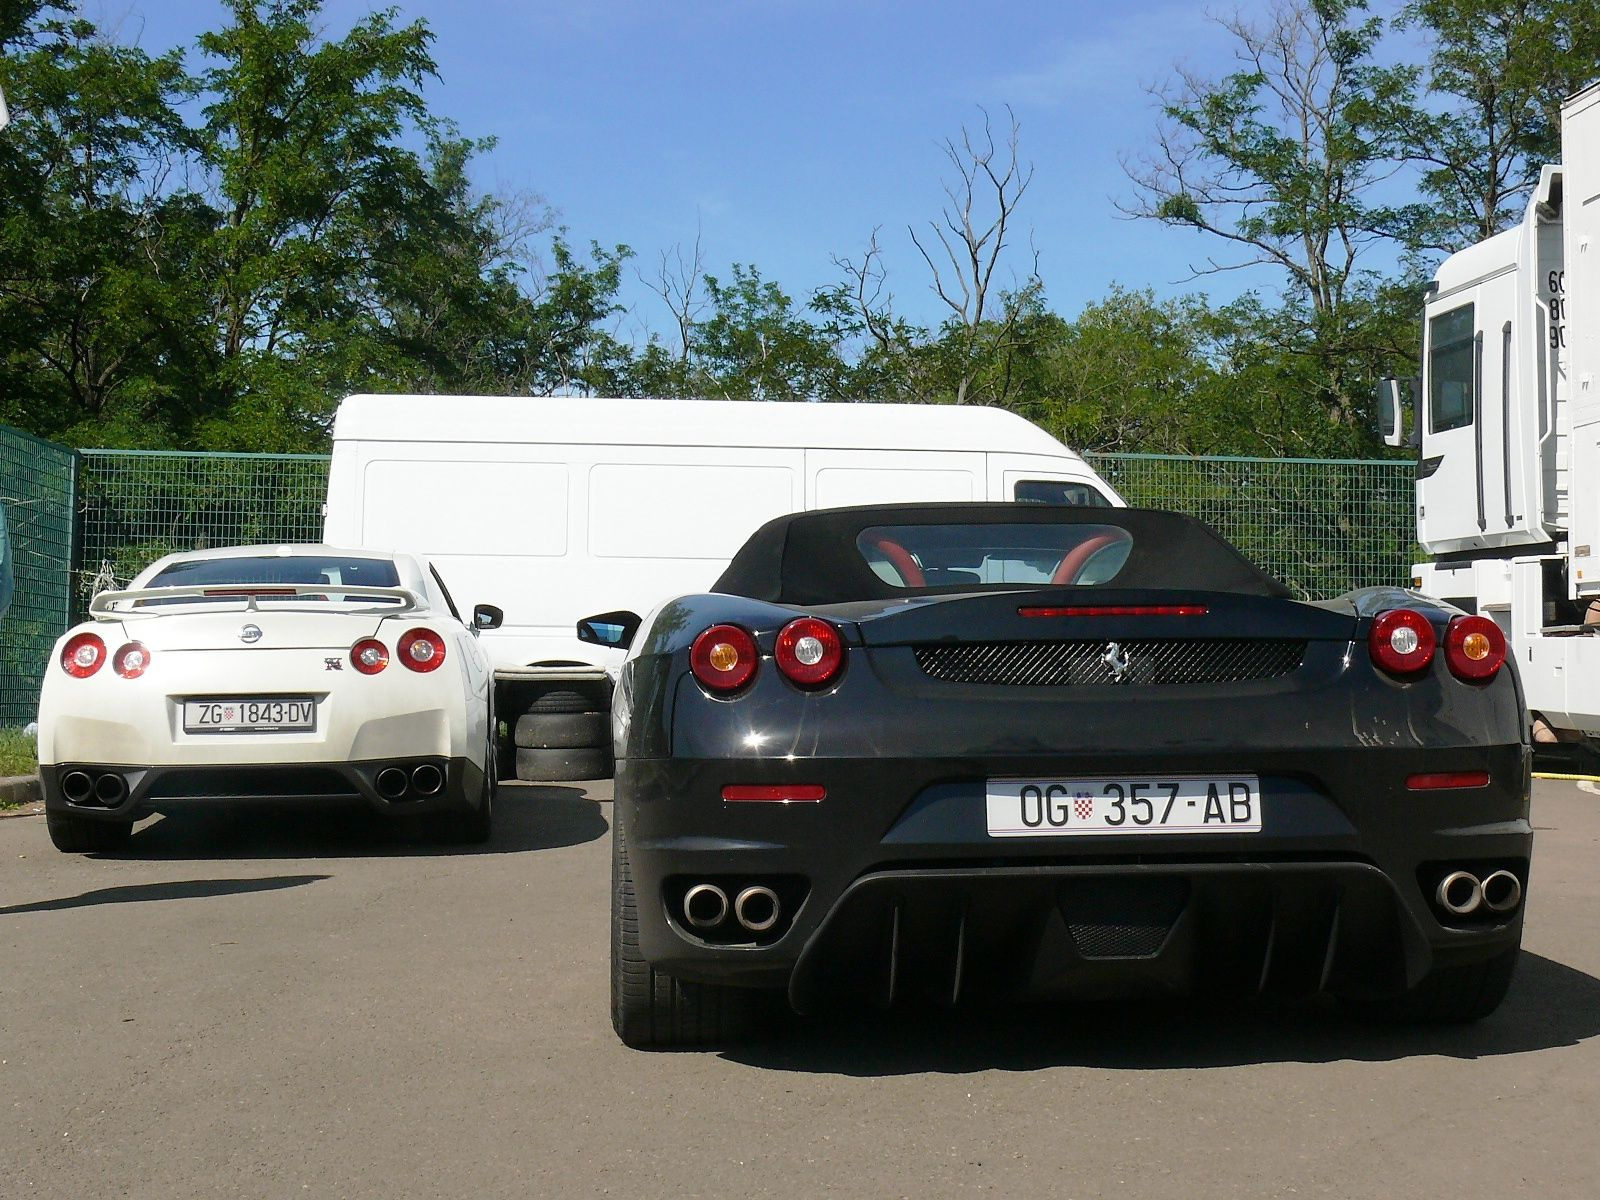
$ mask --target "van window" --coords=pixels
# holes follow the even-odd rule
[[[1474,418],[1474,306],[1470,304],[1434,317],[1429,324],[1429,433],[1438,433],[1472,425]]]
[[[1077,481],[1055,480],[1018,480],[1014,488],[1014,499],[1019,502],[1064,506],[1089,507],[1111,507],[1110,501],[1100,492],[1090,484]]]
[[[794,472],[788,466],[724,466],[692,464],[600,464],[592,468],[589,478],[589,553],[596,558],[678,559],[730,559],[756,528],[771,518],[794,510]]]

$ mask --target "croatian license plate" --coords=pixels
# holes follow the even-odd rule
[[[1077,778],[1020,780],[992,779],[987,782],[987,831],[993,837],[1235,833],[1261,832],[1262,806],[1258,776],[1240,775],[1201,777],[1148,775],[1117,778]]]
[[[192,733],[266,732],[307,731],[315,729],[315,701],[310,698],[255,697],[184,701],[183,730]]]

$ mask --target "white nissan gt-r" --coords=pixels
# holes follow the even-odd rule
[[[433,567],[411,556],[314,545],[226,547],[163,557],[134,578],[127,590],[100,593],[90,604],[90,620],[68,631],[56,645],[40,698],[38,753],[49,834],[62,851],[104,851],[126,845],[137,818],[181,804],[264,799],[366,804],[390,816],[426,818],[441,839],[474,843],[489,838],[495,775],[491,671],[475,630],[499,625],[501,610],[480,604],[466,625]]]

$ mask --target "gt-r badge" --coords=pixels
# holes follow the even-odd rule
[[[1119,643],[1110,642],[1102,655],[1102,662],[1110,669],[1113,682],[1120,683],[1124,681],[1130,665],[1130,659]]]
[[[329,657],[324,659],[325,667],[325,671],[342,671],[342,659],[335,657]]]
[[[262,639],[263,633],[259,626],[252,624],[246,624],[241,630],[239,635],[240,640],[248,644],[254,643]]]

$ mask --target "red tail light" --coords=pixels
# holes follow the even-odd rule
[[[106,658],[105,644],[99,636],[93,633],[85,632],[72,637],[63,648],[60,660],[62,667],[68,674],[80,679],[92,676],[103,666]]]
[[[368,637],[359,641],[352,646],[350,653],[350,661],[357,671],[366,675],[374,675],[385,669],[389,660],[387,648],[382,642]]]
[[[397,655],[404,666],[415,672],[424,673],[434,671],[443,663],[446,653],[446,645],[442,637],[431,629],[415,628],[402,635],[397,645]]]
[[[834,626],[818,618],[802,617],[787,624],[779,633],[775,644],[774,659],[781,672],[794,683],[806,687],[820,687],[832,681],[843,667],[844,653],[842,639]]]
[[[148,667],[152,657],[150,652],[142,643],[132,642],[122,646],[115,654],[112,661],[113,668],[119,676],[129,679],[139,678]]]
[[[1410,609],[1399,609],[1386,612],[1376,618],[1369,632],[1369,652],[1374,663],[1391,674],[1406,676],[1414,675],[1426,669],[1434,656],[1437,640],[1432,624],[1420,613]]]
[[[700,634],[692,645],[690,655],[691,670],[701,684],[714,692],[729,693],[744,687],[754,677],[758,662],[758,652],[753,636],[737,626],[722,624],[711,627]]]
[[[1493,678],[1505,660],[1507,649],[1504,634],[1492,619],[1479,615],[1455,617],[1447,627],[1445,638],[1445,657],[1449,668],[1456,677],[1468,682],[1481,682]]]

